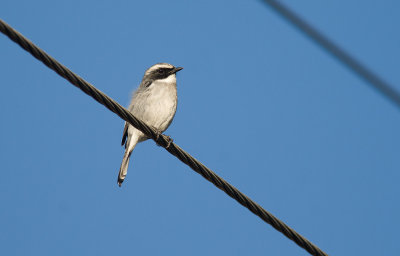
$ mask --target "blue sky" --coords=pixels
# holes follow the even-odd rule
[[[331,255],[396,255],[400,249],[397,231],[400,227],[399,183],[400,179],[400,109],[333,58],[260,1],[18,1],[4,0],[0,12],[0,17],[62,63],[123,105],[127,105],[146,68],[157,62],[168,62],[185,68],[178,76],[178,110],[173,123],[166,133],[180,146],[287,224]],[[134,150],[127,178],[122,188],[117,187],[116,179],[123,152],[120,142],[123,128],[123,121],[74,87],[2,35],[0,39],[0,116],[0,170],[0,255],[241,255],[308,255],[305,251],[276,231],[151,141],[143,142]],[[400,90],[400,35],[396,32],[400,21],[398,1],[310,1],[283,1],[308,21]]]

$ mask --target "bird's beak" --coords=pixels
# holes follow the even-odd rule
[[[172,72],[174,74],[183,69],[183,67],[177,67],[173,69]]]

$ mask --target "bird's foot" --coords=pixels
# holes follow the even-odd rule
[[[163,135],[166,137],[167,141],[167,146],[164,148],[168,149],[173,141],[173,140],[170,136],[166,135]],[[160,137],[161,135],[162,137],[162,133],[158,131],[156,134],[156,144],[159,146],[163,146],[159,144],[158,141]]]
[[[166,135],[168,141],[167,144],[166,148],[167,150],[170,146],[172,142],[173,144],[173,140],[170,136]]]

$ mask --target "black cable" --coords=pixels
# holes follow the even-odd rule
[[[154,141],[205,178],[238,202],[290,239],[313,255],[328,255],[316,246],[260,206],[205,166],[182,149],[178,145],[171,143],[169,138],[164,135],[160,135],[154,130],[141,121],[136,118],[128,111],[116,102],[61,64],[31,42],[0,19],[0,31],[7,36],[13,41],[19,45],[37,59],[42,62],[48,67],[90,96],[136,128],[141,131]]]
[[[274,0],[263,0],[263,2],[267,4],[283,17],[327,51],[365,80],[376,89],[392,101],[400,108],[400,93],[394,89],[394,87],[389,84],[375,74],[360,62],[358,61],[345,51],[335,44],[325,36],[301,18],[287,7],[278,1]]]

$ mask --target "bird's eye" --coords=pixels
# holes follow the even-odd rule
[[[158,69],[158,73],[160,74],[164,74],[164,70],[162,69]]]

